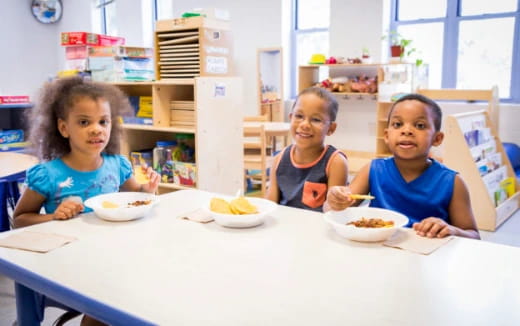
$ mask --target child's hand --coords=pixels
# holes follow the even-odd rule
[[[333,186],[328,190],[327,199],[329,206],[332,210],[338,211],[343,210],[355,203],[355,200],[350,197],[351,192],[349,188],[344,186]]]
[[[425,219],[418,223],[413,223],[413,228],[417,234],[424,237],[433,238],[442,238],[451,235],[456,235],[456,231],[454,227],[447,223],[443,220],[439,218],[434,217],[430,217]]]
[[[160,176],[156,171],[151,168],[153,167],[148,167],[144,164],[141,168],[142,172],[145,176],[145,177],[148,181],[147,183],[143,183],[141,190],[145,192],[152,193],[156,192],[157,189],[160,181]]]
[[[56,209],[53,215],[53,219],[58,220],[66,220],[71,218],[82,212],[84,209],[83,203],[72,200],[66,199],[56,208]]]

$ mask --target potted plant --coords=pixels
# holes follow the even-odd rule
[[[417,50],[411,46],[412,40],[406,39],[399,33],[395,30],[390,30],[387,34],[382,37],[382,40],[388,40],[390,45],[391,57],[399,57],[401,61],[406,57],[408,57]]]

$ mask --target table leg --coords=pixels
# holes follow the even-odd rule
[[[44,308],[43,303],[38,303],[36,293],[32,290],[20,284],[15,282],[16,305],[17,313],[17,326],[39,326],[41,321],[43,318],[43,310]]]

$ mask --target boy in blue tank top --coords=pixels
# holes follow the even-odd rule
[[[366,165],[356,176],[349,187],[332,187],[328,192],[327,207],[334,210],[341,210],[360,203],[351,198],[350,194],[370,194],[375,197],[370,203],[370,206],[393,210],[405,214],[410,220],[410,225],[418,235],[433,238],[440,238],[452,235],[480,239],[472,211],[468,190],[461,177],[454,171],[429,157],[430,147],[441,145],[444,135],[440,130],[441,126],[442,114],[440,107],[433,100],[418,94],[410,94],[401,98],[393,104],[389,112],[388,123],[385,133],[385,142],[392,153],[392,157],[377,159]]]
[[[324,144],[325,137],[332,134],[335,130],[337,125],[335,121],[338,108],[338,104],[335,98],[326,89],[312,87],[304,90],[300,93],[294,104],[290,114],[291,132],[293,143],[285,148],[275,157],[270,177],[270,184],[266,198],[283,205],[317,211],[322,211],[329,186],[346,186],[348,172],[346,158],[344,154],[332,146]]]

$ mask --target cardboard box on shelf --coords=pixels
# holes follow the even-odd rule
[[[22,104],[29,103],[29,96],[24,95],[10,96],[4,96],[0,95],[0,104]]]
[[[112,36],[92,33],[84,32],[61,32],[61,46],[76,45],[124,45],[126,40],[122,37]]]
[[[6,130],[0,131],[0,143],[1,145],[6,144],[22,142],[24,141],[24,134],[23,130],[19,129],[13,129],[11,130]]]
[[[212,19],[200,16],[190,17],[180,18],[161,20],[156,21],[156,32],[183,29],[193,29],[201,27],[210,28],[214,28],[226,30],[230,30],[230,23],[227,21]]]

